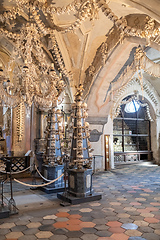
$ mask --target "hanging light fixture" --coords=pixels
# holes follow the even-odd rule
[[[9,97],[18,96],[19,100],[17,104],[22,101],[26,104],[27,107],[31,107],[33,102],[40,108],[46,109],[50,109],[54,103],[56,99],[64,89],[64,82],[62,79],[62,75],[57,73],[54,68],[54,64],[50,63],[42,43],[42,37],[44,36],[42,32],[34,21],[32,16],[32,12],[34,11],[35,7],[31,1],[27,1],[27,8],[29,16],[28,22],[22,25],[20,29],[20,33],[16,35],[15,41],[15,45],[12,52],[8,66],[7,73],[12,72],[16,80],[17,84],[14,84],[11,92],[7,93],[12,96]],[[17,71],[14,71],[19,62],[21,62]],[[0,98],[4,98],[4,91]],[[14,94],[18,92],[18,95]]]

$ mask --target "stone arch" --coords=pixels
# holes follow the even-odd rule
[[[116,92],[118,93],[114,96],[114,100],[111,106],[110,117],[111,115],[112,121],[116,116],[116,112],[122,101],[127,96],[135,94],[135,91],[138,91],[140,96],[144,97],[145,102],[149,105],[150,113],[151,116],[153,120],[151,123],[151,149],[153,153],[153,161],[154,159],[156,163],[159,163],[159,128],[158,124],[159,120],[159,98],[157,93],[151,84],[146,80],[145,79],[143,83],[144,85],[144,91],[142,92],[140,83],[139,79],[134,78],[136,79],[131,80],[126,86],[119,91]]]
[[[124,60],[123,65],[127,59],[126,60],[125,56],[122,56],[121,52],[122,48],[126,52],[126,56],[134,47],[138,47],[138,45],[148,45],[148,42],[147,37],[141,38],[138,34],[134,36],[125,35],[125,33],[124,32],[123,40],[121,40],[121,36],[118,28],[114,27],[113,27],[110,32],[106,35],[106,41],[102,43],[100,47],[98,48],[93,61],[89,67],[86,71],[86,77],[84,81],[84,86],[85,90],[84,95],[87,100],[91,98],[90,96],[94,91],[96,92],[95,86],[97,89],[97,86],[101,81],[106,73],[108,68],[111,68],[111,65],[113,61],[117,61],[119,57],[124,58]],[[133,30],[138,29],[142,31],[145,25],[145,18],[148,16],[146,12],[142,14],[138,13],[136,14],[130,14],[125,16],[124,18],[128,22],[128,26],[130,26]],[[152,38],[149,44],[150,47],[160,51],[159,37]],[[95,104],[98,110],[99,111],[101,107],[97,100],[95,100]],[[156,18],[155,19],[155,25],[156,29],[159,24]],[[138,19],[139,23],[138,22],[135,26],[136,17]],[[98,101],[100,97],[98,92],[97,94]],[[119,65],[119,61],[118,63],[113,66]],[[109,84],[112,80],[108,83],[109,86]],[[109,81],[109,77],[107,80]],[[111,64],[107,63],[110,62]]]
[[[135,66],[133,62],[132,61],[132,65],[130,61],[129,66],[125,66],[125,62],[130,60],[130,55],[134,48],[139,46],[137,45],[140,44],[144,44],[143,39],[139,39],[140,41],[139,40],[138,42],[136,38],[129,38],[124,40],[123,44],[119,45],[112,54],[109,58],[110,58],[108,62],[102,67],[96,76],[94,80],[94,82],[89,91],[89,94],[86,99],[88,104],[88,106],[92,104],[94,104],[97,112],[98,111],[100,115],[102,113],[101,112],[106,114],[105,109],[107,109],[107,105],[109,107],[110,103],[110,99],[112,94],[112,89],[110,89],[111,84],[114,78],[117,81],[114,81],[114,85],[116,85],[117,90],[113,90],[114,92],[119,91],[119,88],[125,88],[130,80],[135,76],[136,70]],[[158,44],[152,42],[151,47],[152,48],[158,50],[160,50]],[[123,82],[123,85],[121,85],[121,82]],[[123,57],[124,61],[122,62]],[[118,74],[121,72],[121,75]]]
[[[128,84],[115,94],[113,103],[111,105],[111,110],[110,112],[111,118],[114,118],[116,113],[116,110],[120,104],[122,100],[126,97],[135,93],[135,91],[138,91],[141,96],[145,98],[150,106],[150,108],[153,119],[155,119],[159,111],[159,104],[158,95],[154,88],[149,82],[149,81],[143,79],[143,92],[141,88],[140,80],[136,78],[133,78]]]

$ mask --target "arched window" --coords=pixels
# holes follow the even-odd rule
[[[133,113],[138,111],[140,107],[140,105],[137,101],[133,100],[132,101],[126,104],[124,110],[125,112],[129,113]]]
[[[119,114],[113,121],[113,144],[114,148],[115,162],[119,162],[135,160],[139,160],[145,158],[145,159],[150,158],[147,156],[151,156],[151,149],[150,126],[150,121],[148,117],[144,101],[140,100],[134,99],[134,96],[128,96],[127,98],[123,99]]]

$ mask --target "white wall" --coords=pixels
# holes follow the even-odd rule
[[[104,140],[104,135],[110,135],[109,142],[109,158],[110,166],[113,170],[114,166],[114,157],[113,142],[113,120],[109,117],[108,116],[108,121],[105,125],[104,127],[103,138]],[[104,150],[104,157],[105,155],[105,148]],[[105,162],[105,159],[104,160]]]
[[[105,169],[105,142],[104,144],[105,135],[109,135],[109,159],[110,167],[113,168],[114,168],[114,159],[113,142],[113,122],[111,118],[109,116],[108,121],[105,125],[102,125],[90,124],[90,130],[92,130],[96,129],[100,132],[102,132],[102,134],[99,139],[99,141],[95,142],[91,142],[91,145],[93,149],[94,149],[93,154],[95,157],[95,170],[98,171],[104,171]]]
[[[104,147],[103,139],[103,135],[101,135],[98,142],[91,142],[91,145],[94,150],[92,154],[95,156],[95,171],[103,171],[104,169],[104,158],[103,145]],[[104,131],[103,130],[103,125],[90,125],[90,130],[92,130],[96,129],[100,132]]]
[[[160,150],[159,142],[160,126],[160,116],[157,116],[156,119],[155,118],[153,122],[151,122],[151,149],[153,153],[153,159],[158,165],[160,162],[160,154],[159,156],[160,151],[159,148]]]

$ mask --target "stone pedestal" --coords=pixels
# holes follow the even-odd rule
[[[91,195],[93,191],[92,186],[92,169],[80,170],[74,169],[70,169],[72,170],[68,170],[68,193],[71,194],[76,197],[86,197],[87,195]]]
[[[36,154],[36,158],[38,162],[38,167],[40,172],[42,172],[43,158],[44,153],[41,152],[40,154],[40,152]]]
[[[102,196],[97,194],[95,194],[93,193],[92,184],[92,169],[84,169],[80,170],[74,169],[69,169],[68,172],[68,190],[62,194],[57,194],[57,197],[63,201],[68,202],[74,205],[75,204],[77,204],[85,202],[100,200]]]
[[[64,165],[51,166],[49,165],[44,165],[43,164],[42,169],[43,167],[44,177],[49,180],[53,180],[59,177],[64,171]],[[46,186],[39,188],[43,191],[47,193],[59,192],[63,192],[64,190],[64,177],[62,177],[60,178],[53,183]]]
[[[1,205],[0,210],[0,219],[6,218],[9,217],[10,213],[9,209],[7,208],[9,207],[2,207]]]

